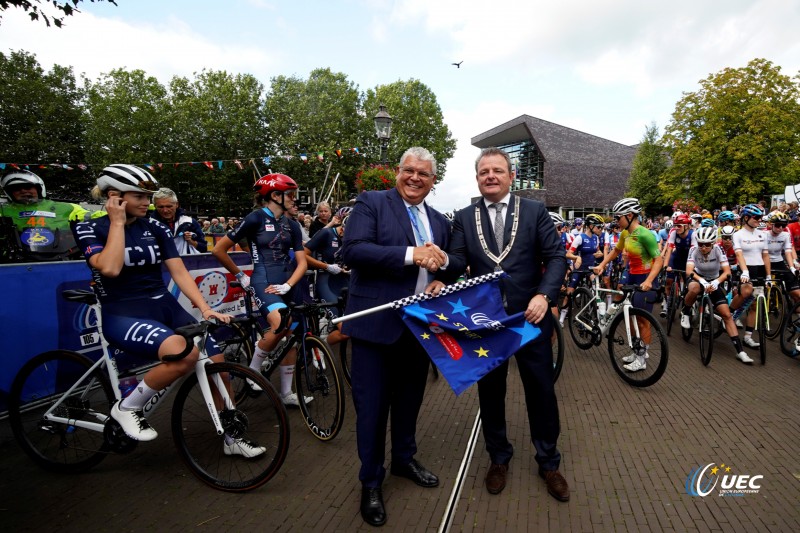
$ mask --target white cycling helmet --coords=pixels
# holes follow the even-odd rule
[[[552,221],[556,226],[565,224],[564,223],[564,219],[557,213],[553,212],[549,212],[550,217]]]
[[[641,213],[641,207],[637,198],[630,197],[619,200],[614,206],[612,210],[615,215],[625,215],[630,213],[637,214]]]
[[[2,177],[0,181],[0,185],[6,194],[11,198],[11,196],[7,190],[7,187],[12,187],[16,185],[34,185],[37,189],[40,198],[46,198],[46,190],[44,182],[38,175],[26,170],[16,170]]]
[[[702,227],[695,232],[697,243],[712,243],[716,242],[717,238],[717,230],[713,227]]]
[[[720,232],[722,236],[730,237],[734,236],[733,235],[736,231],[734,227],[732,226],[725,226],[721,228],[721,232]]]
[[[665,229],[669,230],[673,228],[674,224],[673,220],[667,220],[664,225]]]
[[[152,194],[159,189],[158,183],[152,175],[147,171],[137,166],[125,164],[115,164],[104,168],[97,181],[98,188],[103,191],[112,188],[121,192],[143,192],[148,194]]]

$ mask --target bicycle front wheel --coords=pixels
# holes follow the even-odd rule
[[[173,439],[180,455],[194,475],[211,487],[228,492],[241,492],[255,489],[268,481],[278,472],[286,457],[289,445],[289,425],[285,408],[273,386],[257,372],[237,364],[227,363],[211,363],[205,368],[225,434],[217,434],[196,374],[191,374],[182,385],[175,398],[172,414]],[[230,391],[240,390],[241,383],[248,379],[262,388],[260,393],[249,397],[244,408],[241,402],[232,408],[221,406],[219,389],[220,383]]]
[[[675,318],[681,300],[680,296],[679,281],[676,277],[672,282],[670,293],[665,296],[667,299],[669,304],[667,310],[666,325],[667,323],[667,335],[671,335],[671,330],[673,326]]]
[[[758,333],[760,361],[763,366],[766,361],[767,328],[766,298],[758,297],[755,302],[756,306],[757,319],[756,322],[756,329]]]
[[[626,383],[638,387],[646,387],[654,384],[661,378],[667,367],[669,352],[665,334],[661,326],[651,314],[641,309],[630,307],[629,312],[630,317],[629,324],[630,335],[628,335],[623,310],[618,313],[610,326],[608,336],[608,348],[613,368]]]
[[[767,339],[775,339],[780,335],[787,310],[786,307],[786,299],[780,285],[775,285],[767,290],[766,294],[767,302],[768,324],[765,333]]]
[[[11,429],[21,448],[38,464],[48,470],[66,473],[82,472],[96,465],[106,456],[110,449],[102,431],[97,431],[69,424],[45,420],[46,413],[76,421],[84,421],[104,424],[107,420],[115,398],[107,376],[101,368],[96,369],[79,383],[78,382],[94,363],[87,357],[78,353],[64,350],[57,350],[40,354],[26,363],[18,373],[11,386],[8,402]],[[64,393],[77,382],[77,387],[64,399]],[[63,399],[62,403],[51,412],[52,405]]]
[[[570,333],[576,345],[581,349],[586,350],[594,344],[596,333],[594,330],[597,326],[597,306],[592,292],[582,287],[575,290],[570,299],[571,303],[568,322]]]
[[[301,411],[307,426],[315,437],[323,441],[329,441],[336,437],[341,429],[344,418],[345,403],[343,383],[329,348],[325,342],[314,336],[306,336],[303,340],[304,345],[298,354],[295,372],[296,388]]]
[[[786,355],[790,357],[796,357],[798,354],[798,348],[800,345],[800,303],[794,305],[788,313],[781,328],[780,343],[781,351]]]
[[[699,315],[699,323],[698,332],[701,360],[704,366],[708,366],[712,357],[713,347],[715,336],[714,331],[716,323],[714,317],[713,308],[709,296],[704,296],[701,303],[701,307]]]
[[[553,383],[557,382],[563,366],[564,356],[564,346],[563,329],[558,320],[553,316],[552,354],[553,364]]]

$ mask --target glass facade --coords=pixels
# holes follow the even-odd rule
[[[512,191],[535,189],[544,189],[543,171],[544,167],[544,160],[535,144],[529,140],[500,146],[499,147],[509,155],[516,172],[516,177],[511,187]]]

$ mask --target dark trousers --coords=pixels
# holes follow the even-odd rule
[[[377,344],[352,338],[352,392],[357,417],[356,424],[358,453],[361,463],[359,478],[364,487],[379,487],[384,479],[386,470],[384,466],[387,424],[391,412],[391,452],[392,462],[405,465],[412,460],[417,450],[415,433],[418,414],[422,403],[430,360],[427,354],[411,333],[406,331],[394,345]]]
[[[515,355],[523,385],[532,441],[536,449],[536,461],[544,470],[558,470],[561,456],[557,448],[557,441],[560,431],[558,407],[553,382],[552,346],[550,340],[551,327],[543,327],[542,337],[521,348]],[[513,446],[507,439],[505,404],[507,386],[508,360],[478,381],[482,428],[488,452],[492,462],[498,464],[508,464],[513,454]]]

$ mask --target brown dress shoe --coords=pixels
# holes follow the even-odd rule
[[[549,494],[559,501],[564,502],[569,501],[569,490],[568,483],[558,470],[544,470],[540,467],[538,472],[540,477],[541,477],[545,480],[548,491]]]
[[[498,494],[506,487],[506,476],[508,469],[508,464],[498,464],[492,463],[487,473],[485,480],[486,488],[490,494]]]

